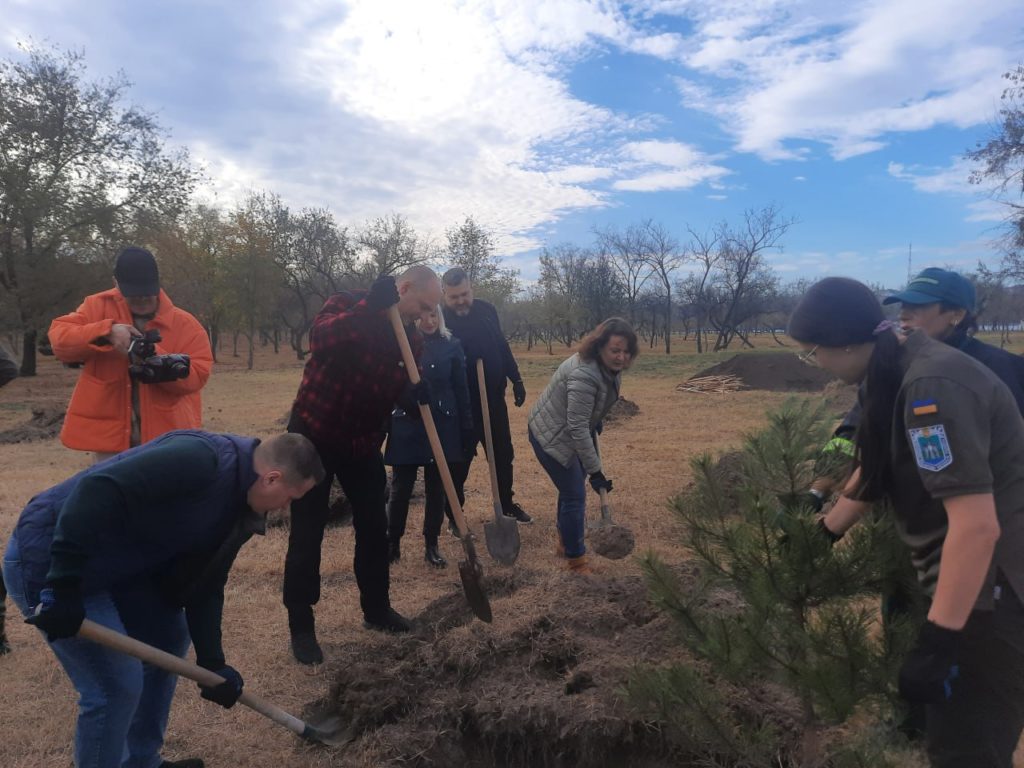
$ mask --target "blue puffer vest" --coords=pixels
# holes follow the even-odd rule
[[[83,574],[82,589],[87,594],[108,589],[122,581],[157,574],[180,555],[207,551],[227,536],[242,510],[247,507],[246,494],[253,478],[252,457],[257,440],[249,437],[188,430],[167,433],[146,444],[130,449],[107,460],[111,462],[123,461],[138,452],[146,450],[176,436],[188,435],[201,438],[213,448],[218,458],[218,474],[216,482],[199,495],[186,500],[173,498],[163,502],[173,510],[174,525],[155,530],[123,529],[109,531],[98,542],[98,548],[91,553]],[[50,565],[50,549],[58,516],[65,501],[80,480],[108,464],[102,461],[32,498],[19,517],[15,531],[27,592],[30,600],[35,600],[44,584]],[[153,509],[156,517],[162,517],[160,509]]]

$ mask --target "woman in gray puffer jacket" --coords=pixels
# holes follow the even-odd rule
[[[622,372],[630,366],[638,353],[637,336],[629,323],[621,318],[609,318],[582,339],[579,351],[560,365],[529,415],[529,439],[538,459],[558,490],[557,522],[560,544],[571,570],[588,572],[584,541],[587,477],[595,492],[612,490],[612,482],[604,476],[596,439],[603,418],[618,399]]]

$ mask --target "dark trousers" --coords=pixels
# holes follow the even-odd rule
[[[953,683],[953,694],[947,702],[927,707],[927,752],[933,768],[1012,768],[1013,756],[1024,727],[1024,607],[1008,585],[1003,585],[993,611],[974,611],[965,626],[962,638],[959,678]]]
[[[6,612],[6,606],[7,590],[2,577],[2,571],[0,571],[0,654],[5,653],[7,649],[6,642],[5,626]]]
[[[290,628],[295,632],[313,629],[313,606],[319,601],[321,550],[327,517],[330,488],[335,476],[352,507],[352,517],[355,536],[354,572],[360,593],[360,602],[365,618],[378,621],[390,609],[386,498],[386,472],[380,454],[365,458],[342,457],[317,445],[326,473],[324,481],[291,505],[291,526],[285,564],[283,592],[284,603],[288,610]]]
[[[419,465],[395,465],[392,472],[391,489],[388,505],[388,536],[391,541],[399,541],[405,532],[410,499],[419,469]],[[425,510],[423,528],[423,535],[428,544],[436,544],[440,533],[445,511],[445,493],[440,474],[436,464],[424,465]],[[454,464],[449,468],[454,472]]]
[[[514,452],[506,403],[503,396],[488,399],[494,449],[494,461],[497,478],[499,500],[504,511],[510,512],[513,496],[513,468]],[[451,466],[453,481],[461,504],[464,500],[464,485],[469,473],[473,456],[471,452],[477,444],[482,445],[486,453],[486,443],[483,433],[481,417],[475,446],[464,446],[467,453],[467,462]]]

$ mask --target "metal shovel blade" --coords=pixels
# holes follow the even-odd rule
[[[513,565],[517,560],[521,546],[520,534],[518,524],[515,519],[505,516],[501,511],[500,507],[496,507],[494,520],[484,523],[484,529],[486,544],[489,553],[498,563],[508,566]]]
[[[600,493],[601,501],[601,518],[593,527],[590,533],[590,540],[593,550],[603,557],[614,560],[621,559],[629,555],[635,547],[635,537],[630,529],[613,522],[606,491],[602,489]]]
[[[356,736],[350,727],[345,727],[339,717],[333,716],[322,719],[316,723],[306,722],[303,731],[298,735],[303,739],[309,742],[335,747],[345,746],[354,740]]]
[[[484,622],[491,623],[493,618],[490,604],[483,586],[483,575],[478,565],[468,560],[458,562],[459,571],[465,596],[470,607],[475,616]]]

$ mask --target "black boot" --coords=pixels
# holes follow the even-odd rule
[[[432,541],[427,540],[425,547],[425,554],[424,558],[427,563],[433,567],[438,568],[445,568],[448,562],[439,554],[437,539]]]
[[[385,613],[372,617],[364,614],[364,619],[363,626],[367,629],[395,633],[402,633],[411,631],[411,623],[392,608],[388,608]]]
[[[391,539],[389,542],[389,562],[393,564],[401,560],[400,543],[400,539]]]
[[[296,660],[300,663],[306,665],[313,665],[322,663],[324,659],[322,652],[313,629],[302,631],[291,631],[291,649]]]

